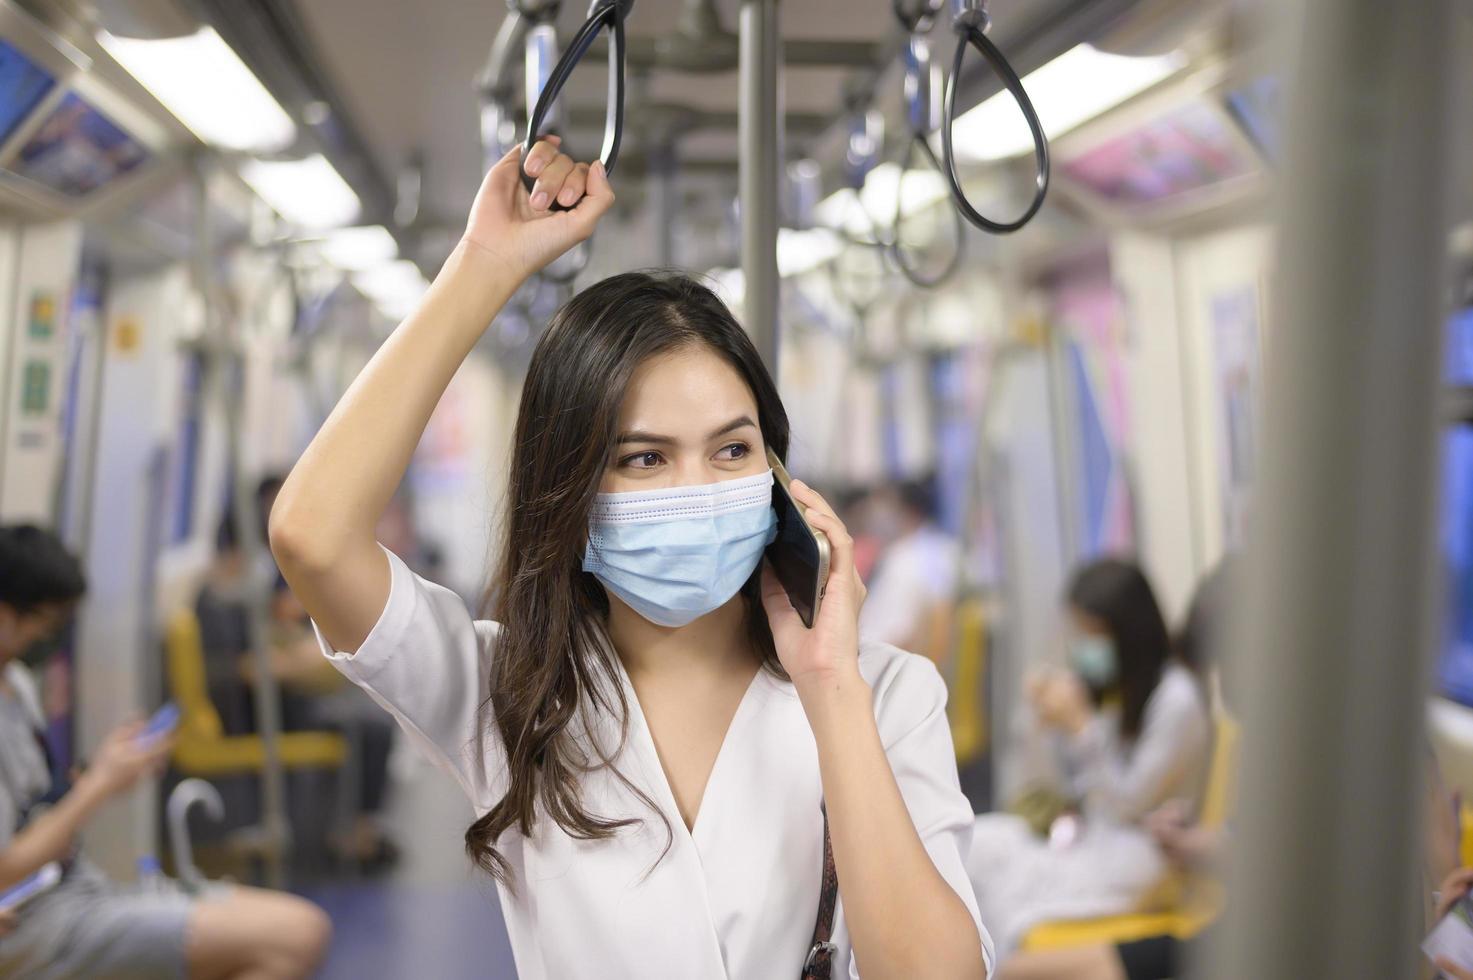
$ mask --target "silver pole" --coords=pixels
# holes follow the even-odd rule
[[[780,283],[775,255],[779,222],[781,115],[779,111],[779,66],[781,58],[777,0],[743,0],[739,20],[740,56],[739,138],[740,142],[739,192],[742,233],[741,253],[744,278],[746,326],[770,370],[777,376]]]
[[[199,161],[193,170],[196,189],[196,230],[192,269],[204,310],[204,342],[207,352],[205,405],[220,405],[226,429],[227,454],[232,470],[231,518],[246,569],[248,605],[247,636],[254,663],[253,691],[257,730],[264,747],[261,830],[264,838],[266,883],[277,890],[285,886],[283,855],[291,837],[286,815],[285,785],[278,744],[281,728],[278,692],[267,647],[271,582],[260,581],[256,571],[262,567],[266,556],[252,475],[245,470],[242,447],[243,418],[242,392],[235,387],[243,384],[243,344],[220,314],[213,296],[213,233],[205,174]]]
[[[1288,98],[1288,147],[1277,252],[1279,303],[1272,336],[1264,462],[1240,645],[1246,725],[1241,818],[1229,922],[1209,975],[1226,978],[1393,978],[1414,976],[1422,905],[1418,822],[1427,662],[1434,635],[1431,597],[1440,588],[1432,557],[1441,282],[1445,255],[1452,22],[1447,0],[1401,3],[1367,0],[1285,0],[1276,36],[1285,40],[1281,73]]]
[[[651,165],[646,178],[656,241],[656,266],[667,268],[674,264],[674,242],[677,207],[677,173],[675,144],[671,139],[650,150]]]

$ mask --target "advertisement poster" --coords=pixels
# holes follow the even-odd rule
[[[1219,440],[1225,544],[1231,549],[1241,547],[1244,541],[1252,487],[1255,481],[1257,442],[1257,401],[1260,384],[1260,322],[1258,289],[1251,283],[1215,295],[1210,302],[1212,338],[1221,411]]]

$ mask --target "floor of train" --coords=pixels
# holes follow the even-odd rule
[[[463,835],[472,818],[470,807],[452,780],[415,757],[398,767],[384,821],[403,854],[395,870],[381,877],[351,879],[301,888],[301,892],[321,905],[332,916],[335,932],[328,960],[319,976],[325,980],[367,980],[371,978],[434,977],[438,980],[508,980],[517,976],[495,889],[489,878],[471,868],[463,852]]]

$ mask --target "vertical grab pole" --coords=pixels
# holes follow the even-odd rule
[[[1399,5],[1377,0],[1285,0],[1276,32],[1288,105],[1286,162],[1277,253],[1278,314],[1271,342],[1265,453],[1242,623],[1240,674],[1246,688],[1245,763],[1235,882],[1225,935],[1205,976],[1239,978],[1411,978],[1419,959],[1421,841],[1419,833],[1427,665],[1435,634],[1434,481],[1449,144],[1452,7],[1444,0]]]
[[[283,857],[290,838],[287,820],[284,778],[278,744],[281,727],[277,687],[267,647],[271,582],[261,581],[256,571],[264,566],[265,546],[261,533],[262,521],[256,505],[256,489],[244,465],[242,438],[244,392],[231,389],[244,383],[244,346],[219,313],[213,297],[213,232],[203,163],[197,160],[193,172],[196,194],[196,222],[192,272],[204,313],[204,341],[208,356],[206,405],[218,405],[223,419],[232,480],[230,516],[246,567],[248,604],[247,633],[254,665],[253,693],[257,729],[264,747],[261,826],[266,846],[264,869],[267,886],[280,890],[285,884]]]
[[[778,327],[780,287],[776,256],[779,220],[781,119],[779,93],[780,42],[777,0],[743,0],[739,20],[740,60],[739,138],[740,142],[739,186],[742,240],[741,255],[744,280],[746,326],[775,379],[778,375]]]

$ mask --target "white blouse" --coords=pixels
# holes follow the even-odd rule
[[[628,742],[614,759],[619,770],[660,808],[674,835],[667,854],[665,824],[610,772],[602,769],[582,776],[582,801],[592,814],[642,821],[602,841],[577,841],[541,813],[530,837],[510,829],[497,844],[514,873],[513,886],[497,885],[520,978],[738,978],[798,980],[812,937],[819,896],[822,860],[821,786],[816,744],[793,686],[760,670],[740,703],[713,766],[693,830],[686,830],[623,666],[618,673],[630,710]],[[381,618],[354,655],[322,649],[338,669],[393,715],[417,748],[458,781],[480,815],[490,810],[505,793],[504,750],[489,718],[480,717],[499,624],[473,620],[459,596],[415,575],[387,550],[393,578]],[[972,809],[960,790],[945,706],[946,686],[930,661],[885,645],[862,643],[858,666],[871,687],[879,732],[908,810],[930,857],[973,916],[990,971],[994,954],[963,864],[973,826]],[[836,976],[858,977],[840,901],[835,916]],[[598,714],[589,726],[611,749],[618,744],[618,721]]]

